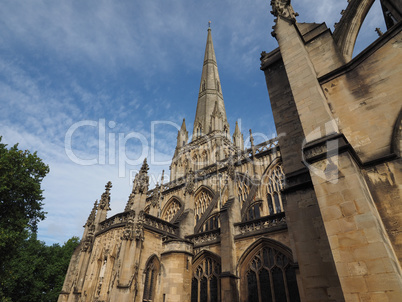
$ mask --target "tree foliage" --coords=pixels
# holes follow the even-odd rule
[[[79,238],[73,237],[62,246],[55,244],[47,247],[44,243],[36,239],[37,223],[45,218],[42,202],[44,198],[42,194],[41,183],[49,171],[49,167],[37,156],[36,152],[32,153],[27,150],[18,150],[18,143],[9,149],[6,144],[2,144],[0,135],[0,302],[28,302],[56,301],[61,290],[72,253],[79,243]]]
[[[27,150],[23,151],[18,149],[18,143],[8,150],[6,144],[1,143],[1,136],[0,138],[0,263],[5,262],[9,256],[13,254],[16,248],[27,236],[28,229],[35,232],[39,221],[44,219],[46,214],[43,210],[43,203],[41,202],[44,198],[42,194],[41,183],[43,179],[49,171],[49,167],[35,154]],[[1,277],[2,265],[0,264],[0,275]]]
[[[22,302],[56,302],[61,291],[64,280],[73,251],[79,245],[79,237],[72,237],[62,246],[55,244],[51,246],[46,246],[44,242],[37,240],[35,233],[31,233],[30,237],[23,241],[16,254],[12,257],[7,266],[7,277],[1,282],[3,301]]]

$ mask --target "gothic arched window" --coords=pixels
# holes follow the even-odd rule
[[[155,292],[157,277],[159,273],[159,262],[155,256],[154,256],[151,261],[150,260],[148,264],[144,271],[145,277],[144,285],[143,300],[145,302],[155,301]]]
[[[247,182],[245,181],[240,181],[240,179],[237,183],[238,198],[242,207],[247,198],[249,194],[250,190],[250,188]]]
[[[203,213],[205,212],[209,205],[212,200],[212,194],[206,190],[202,190],[196,195],[195,200],[194,217],[197,217],[200,219],[201,219]],[[195,221],[194,226],[197,223],[196,218],[195,219]]]
[[[283,302],[295,302],[300,301],[299,291],[298,290],[294,263],[286,255],[272,247],[268,246],[263,246],[248,262],[244,270],[244,276],[242,277],[243,287],[247,292],[247,301],[252,302],[268,301]]]
[[[282,165],[277,165],[270,173],[268,176],[267,193],[267,199],[269,215],[273,215],[273,214],[282,212],[284,211],[281,194],[280,192],[283,188],[284,173],[283,172]]]
[[[220,290],[219,277],[221,270],[220,263],[216,260],[208,256],[193,268],[193,275],[191,285],[191,302],[219,302],[219,294]]]
[[[173,200],[169,201],[165,208],[161,217],[164,220],[171,222],[180,209],[181,207],[181,205],[179,201],[175,199],[171,199]]]

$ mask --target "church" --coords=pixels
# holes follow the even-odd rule
[[[190,140],[184,118],[177,136],[177,144],[170,167],[170,181],[150,189],[147,159],[136,176],[124,211],[108,218],[112,184],[108,182],[99,201],[95,203],[86,223],[81,242],[72,256],[59,301],[144,301],[241,302],[354,301],[402,301],[402,158],[402,100],[402,3],[397,0],[380,0],[387,31],[359,54],[352,58],[354,46],[361,26],[374,0],[350,0],[333,32],[325,24],[299,23],[289,0],[271,0],[275,23],[272,34],[278,43],[278,49],[261,53],[261,69],[265,77],[278,137],[255,145],[250,129],[250,148],[245,149],[243,135],[236,124],[232,135],[228,123],[210,27],[208,32],[192,135]]]

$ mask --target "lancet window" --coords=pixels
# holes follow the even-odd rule
[[[294,265],[287,256],[271,247],[263,247],[251,260],[248,264],[245,278],[243,282],[247,282],[247,301],[252,302],[260,302],[264,301],[271,302],[295,302],[300,301]]]
[[[195,221],[194,225],[196,225],[196,224],[208,207],[212,199],[212,195],[206,190],[202,190],[196,195],[195,200]]]
[[[155,291],[157,279],[157,277],[159,273],[159,263],[156,257],[153,257],[153,258],[149,263],[145,269],[144,272],[145,276],[144,285],[143,300],[141,301],[148,302],[155,301]]]
[[[284,173],[283,172],[282,165],[277,165],[271,172],[268,177],[267,192],[267,201],[268,205],[269,215],[274,215],[272,214],[283,212],[284,210],[282,201],[282,197],[280,192],[283,188]]]
[[[210,257],[206,257],[203,261],[193,269],[193,276],[191,286],[191,302],[215,302],[220,301],[219,297],[220,287],[219,281],[219,277],[221,270],[220,263]]]
[[[179,201],[175,199],[172,199],[167,205],[162,215],[162,219],[167,221],[171,222],[180,209],[181,207],[181,205]]]
[[[238,197],[242,207],[243,205],[243,204],[246,200],[249,194],[250,190],[250,188],[246,181],[241,181],[240,179],[237,183],[237,185]]]

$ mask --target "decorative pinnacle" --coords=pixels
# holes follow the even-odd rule
[[[249,128],[250,136],[250,141],[252,148],[254,145],[254,139],[252,134],[252,130],[250,129]]]
[[[109,182],[105,185],[105,189],[106,193],[110,193],[109,192],[112,187],[112,185],[111,181],[107,181]]]
[[[147,173],[147,172],[149,169],[149,167],[147,163],[147,158],[145,158],[143,162],[143,164],[141,168],[140,173]]]
[[[161,185],[163,185],[164,177],[164,169],[162,172],[161,181]]]

